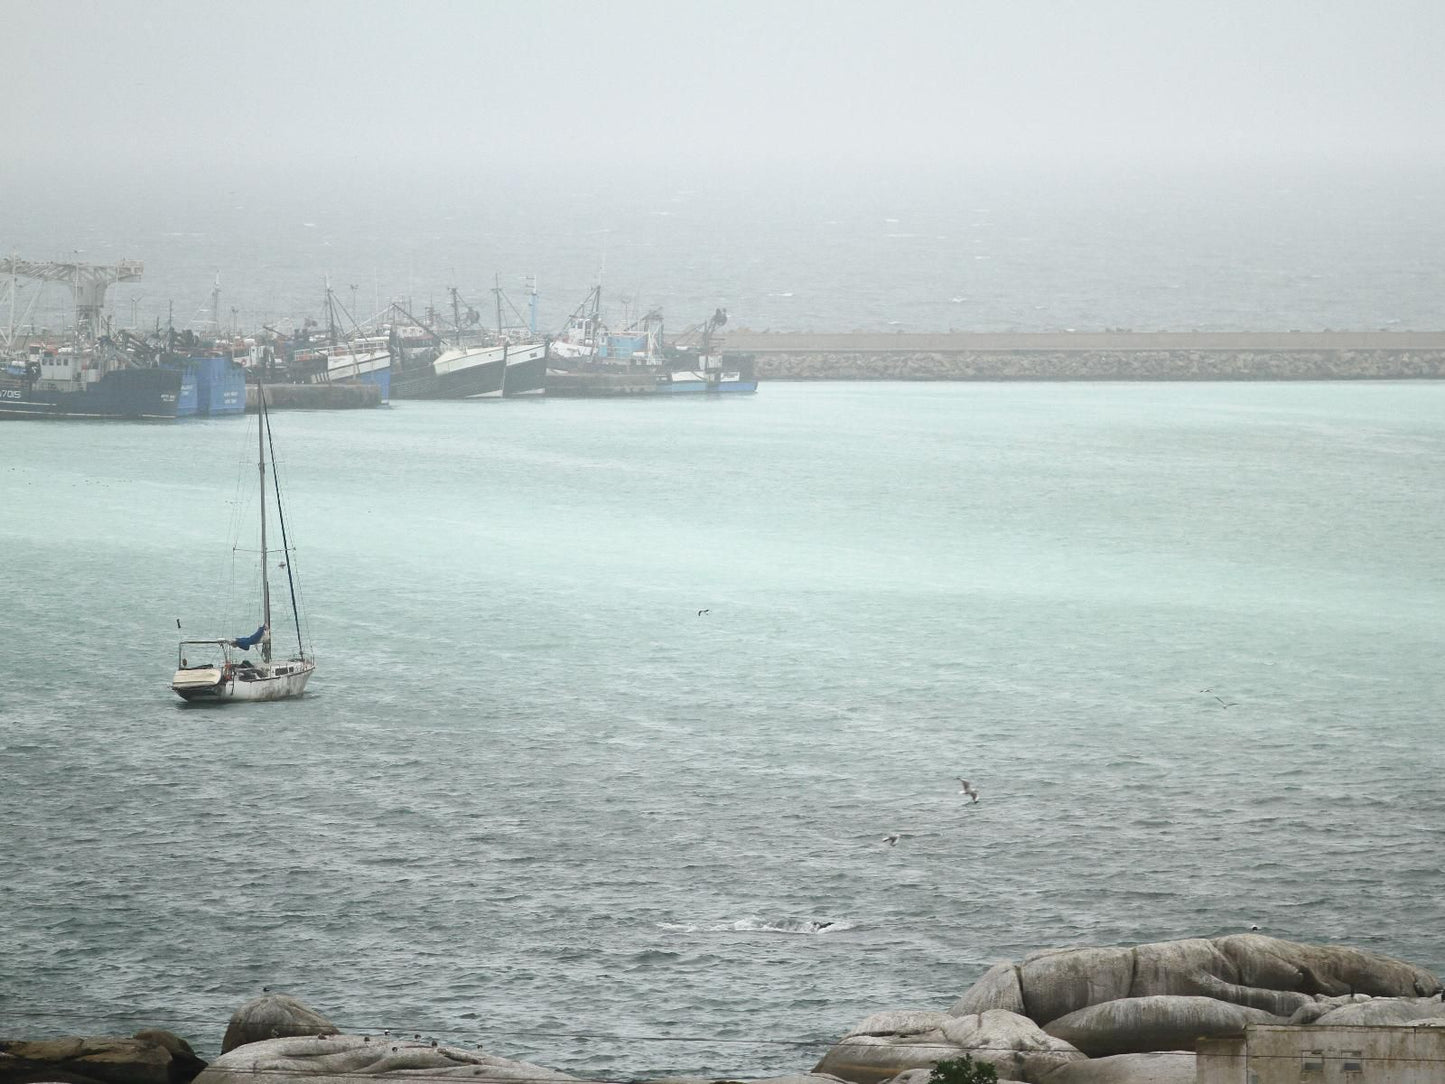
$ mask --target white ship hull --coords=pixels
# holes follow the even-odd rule
[[[177,670],[171,688],[185,700],[194,702],[239,700],[246,701],[278,700],[301,696],[316,665],[310,660],[291,660],[257,667],[228,666],[224,670],[214,667]]]

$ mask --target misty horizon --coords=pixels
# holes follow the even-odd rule
[[[1145,5],[1133,3],[914,4],[886,10],[876,5],[736,3],[708,10],[634,0],[601,8],[541,0],[507,7],[428,3],[393,9],[329,3],[292,7],[272,2],[200,7],[183,3],[6,5],[12,102],[3,129],[11,179],[29,170],[82,166],[100,177],[127,170],[264,169],[267,162],[342,171],[405,162],[427,172],[533,164],[586,171],[619,163],[657,169],[688,162],[696,173],[750,166],[865,168],[878,160],[929,165],[1333,160],[1341,165],[1369,155],[1403,162],[1440,159],[1438,120],[1445,95],[1436,62],[1445,44],[1445,13],[1431,3]]]
[[[206,307],[216,274],[239,320],[259,323],[316,310],[325,280],[378,306],[402,296],[424,307],[455,286],[476,298],[498,281],[541,280],[544,326],[555,327],[600,277],[614,300],[664,308],[679,327],[724,304],[751,328],[1378,327],[1437,327],[1445,227],[1436,208],[1445,168],[1435,134],[1445,92],[1434,61],[1445,41],[1445,14],[1430,3],[1181,7],[1121,3],[904,6],[735,4],[707,11],[630,0],[606,11],[548,1],[507,8],[430,3],[398,10],[338,4],[116,7],[94,3],[6,7],[14,105],[0,122],[0,252],[36,259],[144,260],[146,281],[112,290],[113,311],[150,324],[174,310],[185,327]]]

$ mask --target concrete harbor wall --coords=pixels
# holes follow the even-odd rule
[[[286,384],[266,384],[267,404],[272,409],[305,409],[318,410],[371,408],[381,405],[381,389],[376,385],[364,383]],[[256,412],[259,402],[257,384],[247,383],[246,412]]]
[[[1445,379],[1445,332],[1107,333],[796,334],[741,332],[729,333],[724,349],[755,354],[760,380],[1151,380],[1294,380]]]

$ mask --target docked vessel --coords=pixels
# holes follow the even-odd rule
[[[697,347],[665,346],[663,338],[661,313],[654,311],[616,333],[610,332],[600,318],[600,287],[596,287],[572,317],[562,335],[551,344],[545,391],[549,397],[612,397],[753,392],[758,388],[752,355],[722,353],[714,348],[714,334],[727,320],[726,311],[720,308],[702,326]]]
[[[171,682],[171,689],[185,701],[277,700],[301,696],[315,668],[315,659],[305,651],[295,581],[293,553],[289,544],[271,435],[265,385],[258,385],[258,459],[260,542],[261,626],[247,636],[224,639],[184,639],[179,644],[176,669]],[[266,494],[268,449],[270,454],[277,519],[282,538],[281,567],[285,570],[297,640],[297,652],[283,659],[273,659],[271,594],[267,559],[274,551],[268,550]],[[258,651],[259,659],[250,658],[251,651]]]
[[[121,358],[107,355],[103,350],[84,350],[31,344],[22,360],[0,367],[0,416],[17,417],[160,419],[176,419],[181,392],[181,373],[170,368],[126,364]]]
[[[383,403],[389,400],[393,375],[392,359],[386,336],[364,336],[316,347],[313,352],[297,354],[295,363],[302,366],[313,360],[321,363],[308,379],[312,383],[329,383],[356,382],[374,384],[380,389]]]
[[[143,274],[143,263],[126,260],[110,265],[23,259],[17,256],[0,259],[0,274],[8,275],[9,327],[0,327],[0,417],[175,419],[181,392],[181,374],[155,365],[153,358],[140,359],[129,356],[109,335],[109,322],[102,318],[107,288],[114,283],[139,281]],[[27,305],[27,316],[48,284],[59,284],[70,290],[76,324],[66,342],[23,341],[15,327],[15,302],[18,278],[36,279],[41,285]]]
[[[513,345],[507,341],[498,345],[455,347],[445,349],[431,360],[417,359],[396,370],[393,376],[392,393],[397,399],[451,399],[513,396],[542,392],[546,370],[546,347],[544,343]]]
[[[463,399],[509,397],[541,393],[545,386],[547,343],[525,333],[525,329],[507,329],[502,322],[502,291],[497,287],[497,329],[495,333],[479,327],[475,308],[464,306],[455,287],[451,291],[453,314],[452,328],[444,334],[398,309],[408,324],[399,325],[392,330],[392,394],[399,399]],[[406,348],[403,327],[420,328],[436,346],[429,352]]]
[[[326,329],[324,333],[311,331],[317,325],[311,320],[289,337],[279,336],[272,345],[259,347],[260,356],[254,358],[252,367],[265,372],[273,381],[283,374],[286,381],[313,384],[360,383],[378,386],[383,404],[390,399],[393,357],[388,335],[362,334],[354,319],[341,307],[328,281],[325,288]],[[351,323],[352,332],[344,332],[344,322]]]
[[[164,366],[177,369],[182,374],[177,413],[178,417],[198,416],[211,417],[243,414],[246,407],[246,368],[228,356],[196,356],[192,357],[180,357],[164,362]]]

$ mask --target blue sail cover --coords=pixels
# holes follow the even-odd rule
[[[251,635],[247,637],[238,638],[231,641],[232,645],[243,650],[248,650],[263,639],[264,634],[266,630],[264,625],[259,628]]]

